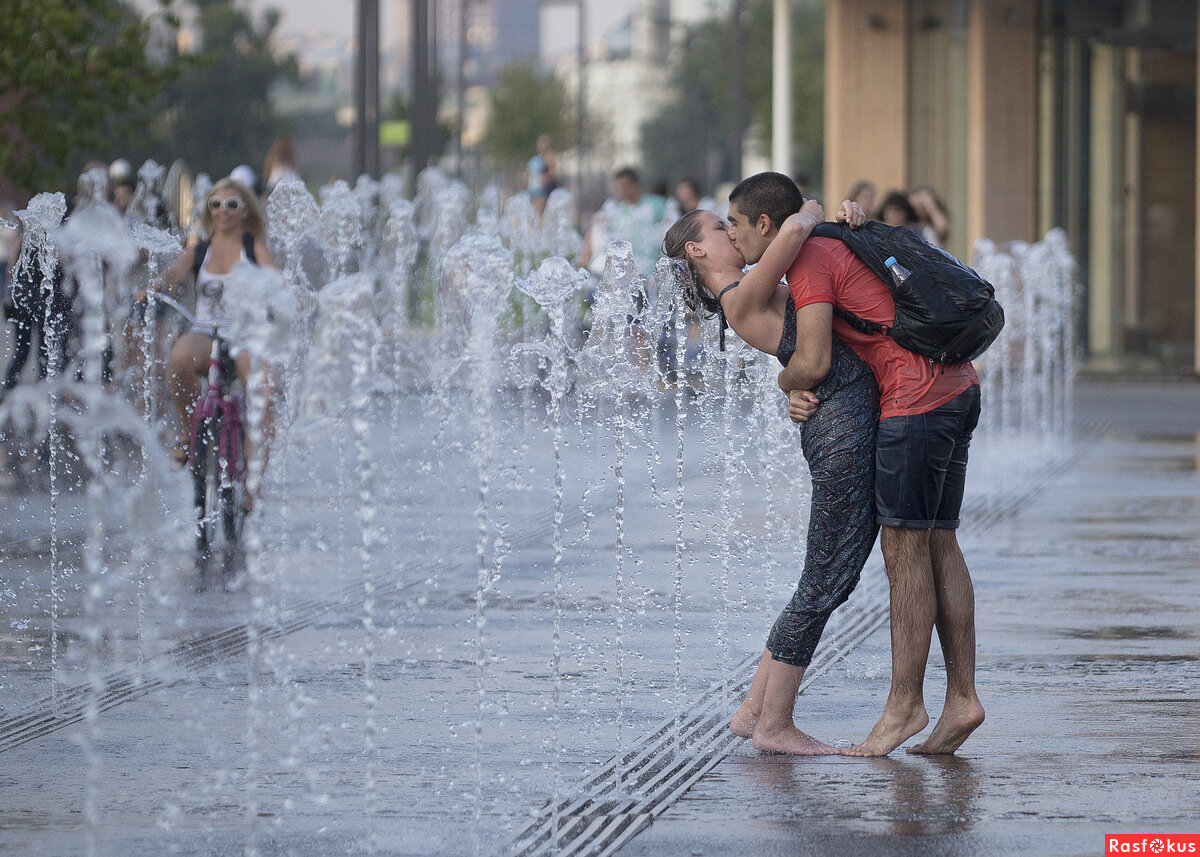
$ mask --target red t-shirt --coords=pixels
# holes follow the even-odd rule
[[[972,385],[979,384],[972,364],[950,365],[941,364],[903,348],[888,336],[863,334],[835,315],[832,331],[870,366],[880,387],[881,418],[927,413],[952,400]],[[815,237],[806,240],[786,276],[796,309],[815,303],[830,303],[869,321],[891,326],[896,313],[890,290],[843,242],[835,239]]]

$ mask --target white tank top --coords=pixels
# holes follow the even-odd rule
[[[224,329],[228,321],[228,315],[222,303],[224,279],[229,274],[215,274],[208,271],[206,267],[211,253],[209,246],[196,279],[196,318],[205,326],[216,325],[222,334],[226,333]],[[247,257],[243,247],[238,262],[246,261]]]

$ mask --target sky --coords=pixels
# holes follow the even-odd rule
[[[353,39],[357,4],[356,0],[242,0],[246,5],[259,12],[271,6],[282,13],[279,31],[281,35],[317,32]],[[543,15],[544,27],[543,40],[546,52],[555,53],[574,49],[576,21],[573,9],[548,9]],[[588,15],[588,41],[595,40],[632,9],[632,0],[584,0]],[[381,0],[381,37],[385,44],[390,41],[398,16],[410,14],[410,4],[404,0]]]

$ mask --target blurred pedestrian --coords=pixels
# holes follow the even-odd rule
[[[877,193],[875,185],[867,179],[860,179],[853,184],[847,193],[846,198],[855,203],[871,217],[875,211]]]
[[[639,174],[633,167],[620,168],[613,176],[613,194],[594,216],[584,247],[584,261],[597,276],[603,271],[609,241],[624,240],[632,244],[635,266],[644,277],[650,278],[660,254],[661,243],[666,227],[662,217],[664,206],[656,203],[643,191]]]
[[[917,213],[910,202],[907,194],[899,190],[894,190],[886,193],[874,219],[891,226],[905,226],[916,229],[918,223]]]
[[[539,217],[544,213],[547,201],[551,193],[559,187],[559,167],[557,154],[554,149],[552,139],[547,135],[540,135],[536,142],[536,152],[526,163],[526,187],[533,206]]]
[[[112,187],[112,201],[114,205],[123,216],[127,214],[134,197],[136,186],[136,177],[128,160],[122,158],[112,161],[108,168],[109,179]]]
[[[50,271],[44,271],[38,253],[31,250],[22,254],[19,241],[14,241],[12,230],[5,230],[4,241],[13,257],[10,267],[10,286],[6,291],[3,307],[6,320],[13,325],[13,350],[0,387],[0,400],[18,384],[36,339],[38,343],[36,354],[37,378],[42,380],[51,372],[58,374],[64,370],[68,361],[68,345],[74,328],[72,296],[67,290],[62,266],[56,258]]]
[[[939,246],[943,246],[949,235],[949,217],[944,204],[938,195],[926,184],[911,190],[908,198],[916,214],[919,230],[929,243]]]
[[[296,154],[292,141],[287,137],[280,137],[274,143],[268,152],[264,161],[263,174],[263,196],[268,197],[277,185],[285,179],[300,179]]]

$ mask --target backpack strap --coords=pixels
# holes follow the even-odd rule
[[[843,242],[854,254],[863,263],[892,290],[890,278],[880,264],[873,264],[875,257],[879,256],[874,240],[876,231],[887,228],[877,222],[869,221],[858,230],[853,230],[845,224],[826,222],[817,225],[812,231],[811,236],[837,239]],[[866,335],[890,335],[891,330],[889,326],[867,320],[835,305],[833,314],[847,323],[854,329]]]
[[[193,260],[192,269],[194,277],[198,277],[210,244],[210,241],[206,239],[199,242],[193,249]]]
[[[835,305],[833,314],[847,323],[856,330],[867,335],[890,335],[891,328],[886,325],[864,319]]]
[[[194,277],[198,277],[211,242],[207,239],[199,242],[193,250],[193,262],[192,269]],[[244,252],[251,263],[257,264],[255,249],[256,240],[253,234],[247,231],[243,233],[242,242]]]

